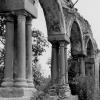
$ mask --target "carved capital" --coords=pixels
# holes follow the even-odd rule
[[[61,41],[59,42],[60,46],[61,47],[65,47],[65,41]]]
[[[6,17],[6,22],[14,22],[14,17],[11,15],[7,16]]]
[[[26,25],[32,25],[32,17],[28,16],[27,18],[26,16]]]

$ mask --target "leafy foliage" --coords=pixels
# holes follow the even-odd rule
[[[38,58],[41,54],[42,55],[43,52],[45,52],[45,47],[48,47],[49,45],[48,41],[46,39],[41,31],[37,30],[34,29],[32,33],[33,40],[32,38],[33,41],[32,44],[33,42],[32,49],[34,58],[35,57],[34,62],[35,64],[38,60]]]
[[[0,36],[4,36],[6,31],[6,26],[5,23],[6,25],[6,20],[4,16],[0,16]]]
[[[0,83],[1,85],[4,75],[4,66],[5,52],[5,40],[6,28],[6,24],[5,17],[4,16],[0,16],[0,47],[1,45],[0,52]]]
[[[94,100],[94,96],[93,98],[94,94],[94,78],[90,76],[83,76],[85,77],[81,76],[79,76],[75,78],[76,82],[77,82],[76,87],[77,93],[79,97],[80,100]]]
[[[49,43],[46,39],[41,31],[37,30],[34,29],[32,33],[32,37],[33,37],[32,41],[32,45],[33,57],[33,61],[32,59],[33,65],[32,63],[33,67],[33,72],[34,82],[37,89],[38,87],[38,90],[41,86],[41,85],[45,79],[42,75],[40,71],[41,70],[39,70],[37,65],[38,65],[39,56],[41,56],[44,51],[45,53],[45,47],[48,47],[49,45]]]
[[[42,55],[42,54],[45,50],[45,48],[43,48],[48,46],[48,42],[45,38],[42,32],[38,30],[33,30],[32,35],[33,39],[33,43],[32,50],[34,52],[34,56],[38,56]]]

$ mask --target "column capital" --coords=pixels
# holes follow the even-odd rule
[[[5,17],[6,18],[6,22],[14,22],[14,16],[13,15],[10,15]]]
[[[21,15],[28,16],[30,14],[24,10],[17,10],[19,11],[15,11],[14,13],[17,17],[17,15]]]
[[[32,18],[33,17],[30,16],[26,17],[26,25],[32,25]]]
[[[59,44],[63,45],[62,44],[66,46],[68,45],[66,44],[70,44],[68,42],[64,41],[59,41]]]
[[[61,41],[59,42],[60,46],[61,47],[65,47],[65,41]]]
[[[17,20],[22,20],[26,21],[26,19],[24,15],[23,14],[19,14],[17,17]]]
[[[56,48],[59,47],[58,44],[59,46],[58,42],[51,42],[52,46],[52,48]]]

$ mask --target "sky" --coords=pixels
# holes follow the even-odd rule
[[[77,4],[76,3],[75,8],[77,8],[79,13],[86,19],[88,20],[91,26],[91,27],[93,34],[94,37],[97,43],[99,50],[100,48],[100,29],[99,31],[100,27],[100,10],[99,12],[100,8],[100,0],[79,0]],[[34,28],[38,29],[44,33],[45,37],[47,37],[47,30],[44,16],[42,8],[41,9],[40,5],[38,5],[38,18],[33,20],[32,25],[33,23],[32,27],[36,27]],[[43,53],[43,56],[40,57],[40,63],[42,67],[41,66],[41,70],[44,76],[48,76],[50,73],[50,69],[49,69],[47,64],[46,64],[48,59],[51,57],[51,46],[49,46],[49,48],[46,48],[46,52]],[[77,0],[73,0],[74,2]]]

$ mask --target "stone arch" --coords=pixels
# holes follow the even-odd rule
[[[95,49],[94,51],[94,46],[90,38],[87,43],[86,52],[87,50],[87,56],[91,56],[94,55]]]
[[[99,97],[99,92],[100,78],[99,80],[100,76],[100,52],[97,47],[97,45],[94,39],[91,35],[87,35],[89,36],[85,36],[88,38],[86,42],[86,53],[85,66],[86,76],[93,78],[94,82],[94,83],[93,87],[95,88],[94,91],[94,98],[98,100],[100,99],[98,99]]]
[[[72,24],[71,22],[70,33],[70,38],[71,48],[72,56],[78,56],[82,54],[83,48],[83,41],[81,28],[77,20],[73,20]]]
[[[92,78],[95,74],[95,48],[93,39],[90,37],[89,38],[87,41],[86,48],[86,58],[85,63],[86,65],[85,70],[86,68],[85,72],[86,70],[86,75],[88,76],[92,76]]]
[[[83,75],[84,69],[84,63],[81,63],[85,60],[83,60],[84,52],[83,53],[84,48],[82,47],[84,47],[83,40],[83,35],[82,31],[81,26],[78,20],[74,18],[72,19],[71,17],[69,24],[67,28],[68,28],[69,35],[70,41],[71,50],[72,60],[71,66],[69,68],[69,73],[68,71],[69,77],[68,75],[69,83],[71,90],[72,94],[75,95],[77,94],[77,91],[75,90],[76,84],[74,84],[73,79],[78,76],[80,76],[81,72]]]
[[[89,36],[85,36],[85,44],[86,52],[87,56],[90,56],[94,55],[97,48],[97,46],[94,40],[91,36],[87,35]]]

